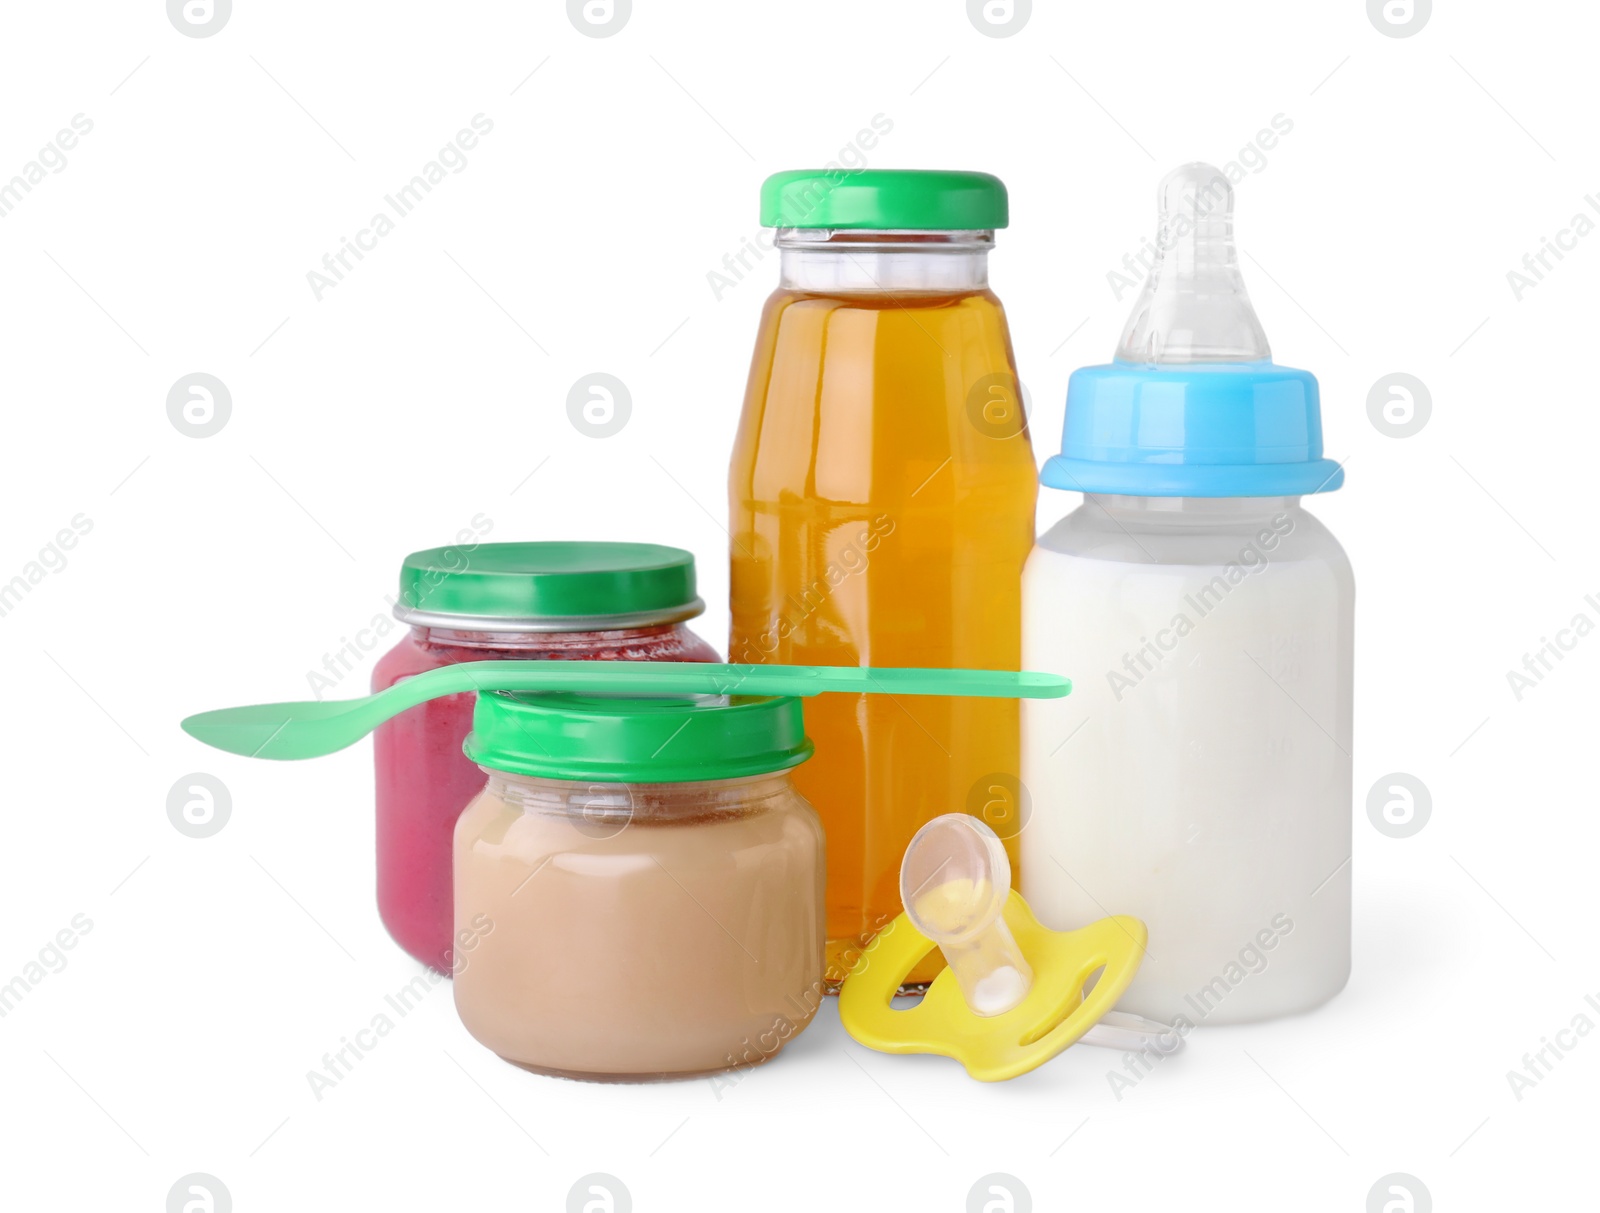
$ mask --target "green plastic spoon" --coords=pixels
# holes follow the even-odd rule
[[[322,756],[349,747],[391,717],[428,700],[462,692],[502,690],[634,695],[684,695],[811,696],[826,692],[899,694],[999,698],[1060,698],[1070,694],[1070,680],[1046,673],[986,670],[738,665],[704,663],[540,660],[468,662],[437,669],[404,680],[379,693],[359,699],[261,704],[214,710],[187,717],[180,726],[199,741],[218,749],[251,757],[286,760]]]

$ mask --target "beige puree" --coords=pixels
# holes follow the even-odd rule
[[[823,968],[823,841],[818,816],[782,773],[695,783],[626,785],[578,783],[489,772],[489,783],[459,818],[455,833],[455,922],[489,921],[455,981],[455,1001],[465,1026],[480,1042],[517,1065],[565,1075],[619,1080],[685,1076],[763,1062],[811,1020],[820,999]]]

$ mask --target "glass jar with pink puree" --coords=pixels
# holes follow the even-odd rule
[[[718,661],[715,650],[683,624],[705,609],[697,595],[693,555],[680,549],[646,544],[587,542],[487,543],[415,552],[404,560],[394,613],[411,631],[375,667],[371,688],[377,692],[418,673],[461,662],[517,659]],[[475,696],[469,693],[434,700],[411,708],[378,728],[375,733],[377,896],[381,918],[392,937],[412,956],[442,972],[452,970],[451,832],[460,813],[486,782],[483,772],[461,752],[470,729]]]
[[[505,1059],[534,1071],[596,1081],[650,1081],[739,1069],[767,1061],[810,1022],[824,993],[824,839],[817,812],[795,790],[787,772],[810,756],[798,699],[697,696],[638,699],[488,691],[480,696],[466,751],[488,780],[455,827],[456,1006],[470,1034]]]

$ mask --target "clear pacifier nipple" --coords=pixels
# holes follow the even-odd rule
[[[1166,176],[1158,187],[1158,228],[1155,263],[1125,328],[1116,356],[1121,361],[1151,364],[1263,361],[1270,358],[1270,348],[1240,275],[1232,228],[1233,189],[1223,172],[1210,165],[1197,162],[1183,165]]]
[[[1002,916],[1011,885],[1010,865],[1003,845],[993,830],[977,819],[964,814],[947,814],[924,824],[909,844],[900,871],[901,897],[909,921],[922,934],[938,944],[969,1008],[978,1016],[989,1017],[1007,1012],[1021,1003],[1032,987],[1033,973]]]

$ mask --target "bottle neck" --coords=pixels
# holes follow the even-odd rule
[[[697,823],[784,808],[792,803],[795,794],[786,771],[734,778],[674,783],[621,783],[561,780],[517,774],[484,767],[489,794],[523,811],[575,819],[580,825],[621,827],[635,822],[652,824]]]
[[[1204,527],[1261,518],[1269,518],[1299,507],[1300,496],[1252,497],[1157,497],[1105,494],[1085,494],[1085,506],[1116,519],[1143,526]]]
[[[562,650],[586,651],[611,648],[622,648],[653,638],[669,635],[683,625],[666,624],[646,627],[589,632],[483,631],[412,625],[412,637],[424,646],[463,649],[488,649],[505,651],[556,652]]]
[[[779,229],[775,242],[781,255],[780,288],[822,294],[895,292],[937,294],[980,291],[987,288],[987,256],[995,238],[992,230],[933,231],[884,231],[857,229],[789,229]]]

